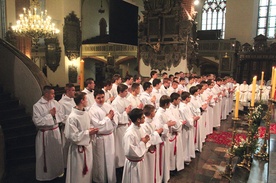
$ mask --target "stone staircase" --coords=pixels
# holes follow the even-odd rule
[[[31,115],[26,114],[24,107],[21,106],[19,100],[12,98],[9,93],[5,93],[2,87],[0,87],[0,124],[2,128],[4,136],[5,148],[5,162],[6,166],[11,166],[20,163],[24,163],[35,162],[35,142],[36,130],[35,126],[32,121]]]

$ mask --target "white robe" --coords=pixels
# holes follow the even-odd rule
[[[142,172],[143,164],[143,158],[148,149],[148,147],[151,145],[149,141],[145,144],[142,140],[141,142],[141,138],[145,137],[145,133],[142,133],[142,132],[138,126],[134,125],[134,123],[132,123],[126,131],[126,132],[123,138],[123,147],[125,158],[124,168],[122,180],[122,183],[142,183],[142,177],[146,176],[147,175],[143,175],[143,170]]]
[[[124,161],[125,159],[123,150],[122,141],[124,135],[127,128],[128,128],[129,120],[128,115],[125,110],[130,104],[130,102],[125,98],[123,98],[118,95],[114,100],[112,103],[112,105],[116,113],[116,117],[118,122],[118,125],[115,132],[115,164],[116,168],[123,167],[124,165]]]
[[[143,104],[143,106],[147,105],[148,104],[154,105],[155,107],[155,103],[152,103],[151,100],[152,97],[151,94],[150,94],[146,92],[142,92],[139,97],[139,98]]]
[[[191,158],[195,158],[195,152],[194,133],[194,121],[193,116],[194,116],[191,110],[191,108],[189,104],[184,104],[186,103],[181,102],[179,106],[179,109],[181,117],[186,123],[183,127],[182,133],[183,145],[184,159],[186,162],[190,162],[191,160]]]
[[[89,114],[91,121],[92,126],[99,129],[98,133],[96,135],[96,139],[93,145],[93,167],[97,167],[93,169],[93,182],[103,183],[101,182],[116,183],[116,178],[115,155],[115,146],[114,131],[116,130],[117,124],[116,120],[116,116],[114,116],[114,120],[110,120],[106,115],[113,109],[111,105],[105,102],[101,107],[96,102],[89,111]]]
[[[36,179],[42,181],[50,180],[54,179],[60,175],[64,172],[62,144],[60,131],[58,127],[58,123],[64,121],[64,116],[62,112],[60,104],[55,100],[46,101],[42,96],[41,98],[33,107],[33,115],[32,119],[37,128],[39,129],[36,136]],[[55,120],[52,116],[49,111],[54,107],[56,108]],[[44,146],[42,145],[44,141]]]
[[[214,111],[213,115],[214,113],[213,120],[213,127],[218,127],[220,126],[221,114],[221,102],[222,98],[220,94],[220,96],[217,95],[221,92],[222,92],[219,86],[216,84],[212,89],[212,91],[214,95],[215,98],[218,98],[214,107]]]
[[[162,95],[161,94],[160,90],[155,88],[153,88],[151,95],[151,96],[155,96],[156,98],[155,103],[156,111],[159,107],[160,99]]]
[[[105,95],[105,102],[109,103],[110,105],[112,103],[110,99],[112,96],[111,92],[108,90],[109,91],[104,90],[104,88],[101,89],[104,91]]]
[[[154,125],[153,120],[147,117],[146,116],[144,124],[141,125],[141,130],[143,130],[146,134],[150,136],[150,144],[153,146],[149,150],[144,156],[143,167],[142,172],[143,170],[143,175],[147,175],[142,177],[142,181],[140,182],[154,182],[154,180],[156,176],[157,173],[156,168],[159,165],[155,164],[158,163],[155,161],[156,157],[156,145],[163,142],[160,136],[156,130],[155,123]]]
[[[248,84],[241,84],[239,88],[240,90],[240,102],[247,102],[248,96],[247,98],[248,94]]]
[[[118,94],[117,89],[118,85],[115,83],[113,83],[112,86],[111,91],[110,89],[111,94],[113,97],[117,97]]]
[[[64,165],[66,169],[67,164],[67,160],[69,147],[69,143],[65,137],[64,133],[64,129],[66,124],[67,119],[72,110],[72,108],[76,106],[76,105],[73,98],[68,97],[66,94],[63,94],[61,99],[59,101],[60,105],[61,103],[63,113],[65,118],[63,122],[64,124],[64,125],[61,130],[62,143],[63,147],[63,151]]]
[[[194,97],[196,96],[191,95],[191,100],[190,102],[191,110],[195,117],[196,116],[200,116],[200,117],[195,124],[195,147],[197,151],[198,149],[200,153],[202,151],[203,143],[203,130],[202,130],[205,123],[204,119],[202,117],[200,108],[202,105],[201,101],[198,96]]]
[[[164,87],[166,86],[162,85],[160,88],[161,96],[165,95],[169,96],[168,89]]]
[[[170,133],[169,143],[170,145],[170,170],[172,171],[176,169],[178,171],[184,169],[184,155],[183,150],[182,131],[182,122],[185,120],[182,120],[178,106],[171,104],[169,108],[169,109],[166,110],[167,115],[170,117],[170,120],[176,121],[176,125],[172,127],[172,133]]]
[[[132,109],[136,108],[142,103],[138,96],[134,96],[133,94],[129,94],[129,96],[127,98],[128,100],[131,104]]]
[[[89,91],[88,89],[84,88],[85,89],[81,92],[83,92],[87,94],[86,97],[87,95],[88,104],[86,108],[85,108],[87,112],[88,110],[89,112],[89,110],[91,107],[95,102],[94,91]]]
[[[70,142],[67,165],[66,183],[78,183],[76,182],[88,183],[92,182],[92,171],[93,159],[92,148],[91,137],[89,133],[90,125],[90,120],[87,111],[82,111],[74,108],[69,116],[67,124],[65,127],[65,136]],[[85,164],[87,168],[87,173],[85,170]]]
[[[156,128],[156,129],[163,128],[163,131],[161,136],[163,141],[163,143],[157,145],[156,148],[157,154],[156,158],[158,166],[156,166],[156,169],[158,173],[156,175],[156,183],[161,183],[163,179],[163,183],[167,183],[169,181],[170,177],[170,157],[169,138],[169,128],[167,124],[167,123],[169,120],[169,118],[165,112],[166,110],[161,107],[157,110],[157,111],[155,116],[153,120],[155,124]],[[159,156],[162,154],[162,157]]]

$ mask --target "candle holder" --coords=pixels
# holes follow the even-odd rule
[[[265,133],[264,142],[259,152],[253,155],[257,158],[262,160],[267,161],[269,160],[269,154],[267,152],[267,141],[269,140],[270,130],[270,124],[271,116],[272,112],[273,104],[271,100],[269,100],[268,106],[268,110],[267,110],[265,118],[264,118],[266,122],[266,131]]]
[[[247,144],[246,151],[243,157],[243,161],[236,166],[241,167],[247,169],[249,172],[251,168],[251,157],[252,155],[250,149],[251,149],[252,141],[252,121],[253,123],[252,117],[254,109],[254,106],[251,106],[249,109],[250,113],[249,114],[248,125],[247,140],[246,138]]]
[[[233,173],[233,171],[232,160],[235,155],[234,154],[234,146],[236,142],[235,140],[236,132],[236,123],[241,119],[237,118],[232,118],[233,125],[232,138],[231,147],[229,153],[228,151],[229,156],[229,160],[224,172],[224,173],[221,174],[222,176],[226,178],[230,181],[232,177]]]
[[[262,96],[263,88],[260,88],[260,103],[262,100]]]

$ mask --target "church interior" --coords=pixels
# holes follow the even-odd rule
[[[114,74],[120,74],[123,79],[128,75],[139,75],[143,82],[149,81],[151,71],[156,71],[160,79],[163,72],[173,76],[176,72],[181,72],[186,75],[205,76],[212,74],[221,78],[230,77],[240,84],[245,82],[249,84],[254,83],[253,77],[257,76],[257,84],[267,86],[272,85],[271,90],[263,105],[262,94],[255,104],[251,105],[250,101],[243,102],[237,98],[233,98],[233,110],[205,140],[202,152],[196,152],[196,158],[181,171],[170,171],[170,183],[187,182],[234,182],[271,183],[276,181],[275,162],[276,151],[275,100],[276,71],[273,67],[276,63],[276,0],[119,0],[0,0],[0,119],[0,182],[9,183],[28,183],[37,182],[35,175],[35,138],[37,130],[32,121],[33,105],[43,96],[43,87],[48,84],[55,88],[55,99],[59,100],[64,92],[64,88],[67,83],[73,83],[78,91],[84,89],[85,78],[93,78],[97,87],[102,88],[105,80],[111,79]],[[258,133],[259,137],[256,142],[259,146],[252,151],[248,145],[243,155],[237,155],[232,151],[239,139],[246,139],[246,143],[253,144],[252,125],[252,114],[259,105],[263,106],[260,127],[253,133]],[[121,182],[122,176],[122,170],[116,170],[117,182]],[[48,182],[64,183],[66,176]],[[237,110],[239,115],[233,115]]]

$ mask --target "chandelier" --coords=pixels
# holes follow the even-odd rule
[[[14,26],[12,26],[12,30],[17,34],[23,36],[31,37],[36,44],[39,40],[39,38],[50,38],[59,33],[59,29],[56,28],[54,23],[50,22],[52,21],[51,17],[47,15],[47,10],[43,11],[40,11],[40,5],[38,1],[39,0],[32,0],[31,3],[30,7],[27,11],[26,8],[22,8],[24,13],[19,15],[19,20],[17,20],[17,24]]]

